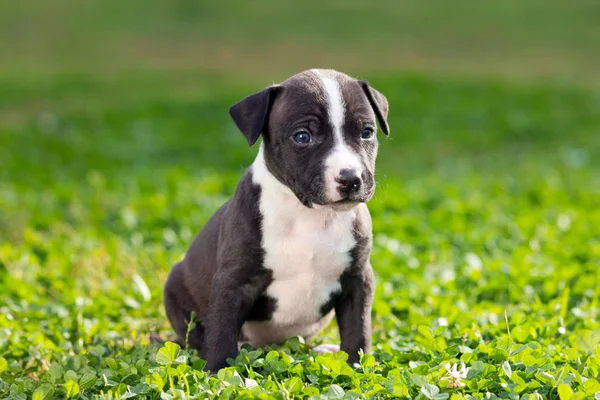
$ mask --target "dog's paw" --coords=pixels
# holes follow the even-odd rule
[[[237,343],[238,347],[238,351],[240,351],[244,345],[249,345],[249,343],[244,341],[238,341]]]
[[[331,344],[322,344],[312,348],[312,351],[319,354],[331,353],[335,353],[340,351],[340,347],[339,345]]]

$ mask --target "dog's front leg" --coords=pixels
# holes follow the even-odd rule
[[[359,350],[363,350],[366,354],[371,352],[371,309],[373,301],[374,291],[374,278],[371,266],[368,264],[363,267],[349,270],[341,278],[342,293],[338,298],[335,305],[335,311],[341,339],[341,350],[349,354],[348,363],[352,364],[359,361]]]
[[[205,324],[205,336],[201,354],[207,361],[205,369],[212,372],[216,372],[220,369],[227,366],[226,358],[235,358],[238,353],[238,340],[241,328],[264,286],[259,282],[248,281],[244,282],[237,282],[229,276],[223,274],[214,277],[209,303],[209,311]]]

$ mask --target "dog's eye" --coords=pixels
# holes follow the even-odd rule
[[[312,141],[312,137],[309,133],[305,131],[303,131],[296,133],[293,137],[295,142],[301,144],[303,144],[308,143]]]
[[[374,136],[374,132],[372,128],[366,128],[362,130],[361,134],[361,138],[364,139],[370,139]]]

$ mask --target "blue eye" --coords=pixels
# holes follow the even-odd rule
[[[365,128],[361,133],[361,138],[364,139],[370,139],[374,136],[374,132],[373,129],[369,128]]]
[[[303,144],[308,143],[312,141],[312,137],[309,133],[305,131],[303,131],[296,133],[293,137],[295,142],[301,144]]]

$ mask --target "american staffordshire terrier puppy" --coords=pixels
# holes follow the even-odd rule
[[[173,267],[164,290],[164,304],[169,321],[181,340],[185,340],[207,360],[206,370],[214,371],[227,366],[226,359],[237,357],[239,341],[256,347],[280,343],[291,336],[300,336],[308,340],[317,334],[336,316],[341,338],[341,349],[349,354],[348,363],[358,362],[360,350],[371,352],[371,310],[374,290],[373,273],[369,260],[372,243],[372,228],[370,215],[365,203],[372,198],[375,189],[374,170],[378,146],[377,123],[385,135],[389,135],[387,98],[366,83],[332,70],[313,69],[298,74],[278,85],[273,85],[234,104],[230,109],[231,118],[252,146],[262,134],[262,141],[256,159],[240,181],[233,197],[215,213],[196,237],[183,260]],[[317,346],[314,351],[337,351],[339,346]],[[195,328],[186,335],[192,312],[195,316]]]

